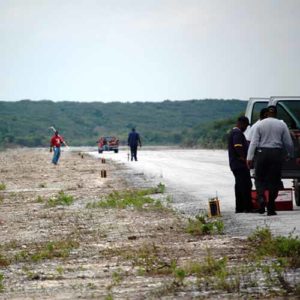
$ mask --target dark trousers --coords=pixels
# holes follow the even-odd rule
[[[132,145],[134,146],[130,146],[131,154],[131,162],[134,158],[135,161],[137,161],[137,148],[138,146],[136,145]]]
[[[240,212],[247,211],[251,210],[251,195],[252,183],[249,169],[245,168],[238,169],[232,171],[235,177],[235,188],[236,208],[236,212]]]
[[[269,200],[267,206],[268,212],[275,212],[275,199],[277,198],[280,187],[282,185],[281,180],[281,172],[283,157],[283,153],[282,149],[272,148],[261,148],[263,149],[258,149],[255,155],[255,183],[258,196],[258,200],[260,205],[264,205],[265,196],[264,195],[266,190],[270,191],[269,192]]]

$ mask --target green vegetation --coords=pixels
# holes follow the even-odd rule
[[[187,131],[183,140],[182,144],[186,146],[191,147],[199,146],[203,148],[227,148],[227,142],[230,130],[233,128],[239,115],[235,114],[235,117],[213,121],[204,124],[200,124],[188,130]]]
[[[160,183],[157,187],[147,189],[135,190],[128,190],[119,192],[115,191],[111,193],[106,197],[104,199],[97,202],[87,204],[87,208],[113,208],[124,209],[130,207],[137,209],[162,209],[163,207],[162,203],[158,200],[156,200],[148,196],[154,194],[163,193],[165,189],[164,185]]]
[[[127,136],[130,129],[136,126],[141,135],[143,144],[174,145],[198,145],[204,143],[203,146],[219,145],[212,142],[217,136],[217,142],[231,126],[231,124],[224,124],[224,128],[218,124],[213,125],[213,121],[230,118],[246,110],[246,102],[238,100],[228,100],[207,99],[203,100],[175,101],[122,103],[118,102],[109,103],[95,102],[88,103],[70,102],[34,101],[24,100],[16,102],[8,102],[0,101],[0,147],[19,145],[32,147],[37,146],[48,146],[51,133],[49,126],[53,126],[59,130],[69,144],[73,146],[84,145],[95,145],[100,135],[113,135],[118,136],[122,144],[126,144]]]
[[[64,268],[62,266],[58,266],[56,269],[56,270],[60,276],[64,273]]]
[[[55,207],[53,206],[63,205],[67,206],[71,205],[74,201],[74,200],[73,196],[65,194],[63,191],[60,191],[57,195],[51,198],[50,198],[46,201],[46,205],[49,207]],[[43,199],[38,197],[37,201],[39,202],[43,201],[41,200]]]
[[[293,236],[292,233],[287,237],[281,236],[274,237],[268,227],[265,228],[258,228],[248,239],[252,246],[256,257],[262,258],[267,257],[271,257],[279,259],[280,263],[294,268],[300,268],[300,240],[298,236]]]
[[[4,183],[0,183],[0,191],[5,190],[6,189],[6,185]]]
[[[3,286],[4,275],[0,273],[0,293],[4,291],[4,284]]]
[[[207,235],[219,234],[223,234],[224,228],[224,224],[222,220],[209,220],[203,215],[196,215],[194,219],[190,218],[188,219],[188,223],[186,228],[186,232],[196,236]]]
[[[166,248],[164,257],[161,253],[162,249],[154,244],[146,243],[141,246],[137,248],[131,248],[120,251],[120,255],[125,259],[131,261],[133,267],[138,268],[138,275],[162,275],[173,274],[176,267],[176,263],[174,259],[166,257],[168,253]]]
[[[256,230],[248,239],[249,243],[246,250],[250,254],[236,264],[229,258],[225,256],[221,257],[214,257],[209,249],[206,256],[200,261],[190,260],[184,260],[179,263],[179,259],[174,256],[174,252],[167,248],[150,243],[146,243],[139,247],[134,247],[110,250],[114,256],[121,257],[130,262],[139,276],[167,276],[168,280],[163,283],[161,287],[151,293],[154,297],[160,298],[164,295],[174,295],[174,292],[179,292],[184,291],[187,286],[192,285],[193,289],[204,292],[207,291],[234,293],[242,297],[254,292],[258,298],[266,295],[273,296],[298,295],[299,286],[293,277],[298,275],[291,272],[291,267],[299,268],[299,265],[291,265],[297,262],[299,238],[291,236],[287,237],[273,237],[268,228]],[[118,273],[113,275],[113,281],[115,285],[121,281],[124,275]],[[206,220],[204,216],[198,216],[197,220],[206,225]]]
[[[113,300],[113,297],[111,293],[109,294],[106,296],[105,296],[104,300]]]
[[[10,263],[10,262],[1,252],[0,254],[0,268],[8,266]]]
[[[15,255],[14,260],[18,262],[37,262],[43,260],[57,258],[65,258],[69,256],[72,249],[79,247],[79,243],[73,240],[67,239],[66,240],[54,241],[38,244],[33,245],[28,249],[23,250],[19,252]]]
[[[37,203],[44,203],[45,201],[45,199],[41,196],[39,195],[36,200]]]
[[[186,271],[187,274],[192,275],[196,275],[197,277],[212,276],[217,276],[221,273],[226,273],[225,270],[227,266],[227,258],[225,257],[219,259],[215,259],[208,250],[208,254],[205,258],[204,261],[200,263],[196,262],[189,262],[189,264],[185,267]]]

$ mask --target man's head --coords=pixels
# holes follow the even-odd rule
[[[260,115],[260,120],[262,120],[268,117],[268,108],[263,108],[262,110],[261,108]]]
[[[135,128],[132,128],[132,132],[135,132]]]
[[[237,122],[237,126],[243,133],[246,130],[249,124],[249,119],[247,117],[243,116],[242,116],[238,118]]]
[[[59,134],[58,131],[55,131],[55,135],[57,136]]]
[[[270,106],[268,106],[268,117],[274,117],[274,119],[277,115],[277,110],[276,106],[272,105]]]

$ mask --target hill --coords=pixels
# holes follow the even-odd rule
[[[48,127],[53,126],[58,129],[70,145],[94,145],[100,135],[115,135],[119,137],[122,143],[126,143],[127,134],[132,127],[136,127],[142,136],[143,144],[158,144],[162,145],[186,143],[190,145],[189,139],[193,140],[192,144],[199,144],[206,128],[215,121],[232,117],[244,111],[246,106],[246,101],[234,100],[205,99],[205,100],[171,101],[167,100],[162,102],[139,102],[129,103],[113,102],[109,103],[95,102],[86,103],[82,102],[69,102],[35,101],[25,100],[13,102],[0,101],[0,145],[47,146],[52,133]]]

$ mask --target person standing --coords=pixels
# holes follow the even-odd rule
[[[55,132],[51,139],[50,144],[50,151],[51,153],[53,149],[53,156],[52,163],[56,166],[60,157],[61,150],[60,149],[62,144],[66,144],[62,137],[59,135],[58,131],[55,131]]]
[[[132,131],[129,133],[128,138],[128,146],[130,147],[131,155],[131,161],[133,161],[133,158],[136,162],[137,160],[137,152],[138,144],[141,148],[141,142],[139,134],[135,131],[135,128],[132,128]]]
[[[267,108],[263,108],[262,110],[261,108],[259,120],[256,121],[251,127],[247,135],[247,131],[246,133],[246,138],[248,142],[251,142],[254,132],[257,126],[260,122],[262,120],[268,117],[268,110]]]
[[[244,133],[247,128],[249,124],[248,117],[242,116],[238,118],[236,126],[231,130],[228,141],[228,148],[229,162],[230,168],[235,178],[235,197],[236,205],[235,212],[238,213],[247,212],[251,212],[251,195],[252,183],[250,175],[250,170],[248,169],[246,161],[248,148],[248,143],[244,135]]]
[[[277,114],[277,110],[276,106],[268,106],[268,118],[261,121],[257,126],[252,138],[247,157],[247,164],[250,170],[253,166],[253,159],[255,154],[255,160],[254,164],[255,170],[255,181],[258,197],[258,201],[260,206],[259,213],[265,213],[265,191],[268,190],[269,194],[267,208],[267,213],[269,217],[277,214],[275,210],[275,199],[277,198],[281,183],[281,173],[282,163],[286,155],[285,149],[287,153],[287,159],[294,157],[294,148],[292,139],[287,126],[283,121],[276,119]]]

